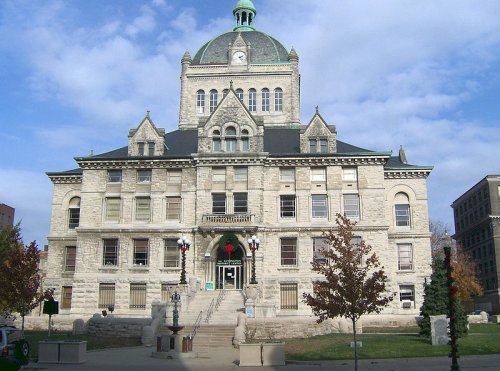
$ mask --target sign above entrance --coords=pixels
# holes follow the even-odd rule
[[[242,264],[242,260],[240,259],[218,259],[216,263],[216,265],[231,266],[241,266]]]

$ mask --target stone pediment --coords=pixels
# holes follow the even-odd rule
[[[132,129],[129,131],[128,146],[128,156],[146,156],[150,157],[163,155],[164,151],[164,137],[165,133],[164,129],[159,129],[158,130],[149,116],[149,110],[147,114],[136,129]]]
[[[328,125],[317,110],[315,114],[307,126],[302,130],[300,135],[301,149],[301,153],[324,153],[322,147],[322,143],[327,143],[327,153],[336,153],[336,129],[334,125]],[[315,143],[314,147],[310,143]]]

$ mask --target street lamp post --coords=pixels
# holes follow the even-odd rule
[[[254,234],[252,237],[247,240],[247,241],[252,252],[252,268],[250,284],[255,284],[257,283],[256,279],[255,266],[255,252],[259,247],[260,241]]]
[[[185,236],[182,236],[177,242],[178,248],[182,251],[181,269],[180,284],[187,284],[186,277],[186,272],[185,268],[186,258],[185,254],[186,250],[189,250],[191,243]]]
[[[456,297],[457,287],[455,286],[452,274],[453,269],[451,265],[451,238],[446,234],[444,243],[445,263],[447,274],[448,298],[449,321],[450,337],[449,343],[451,347],[451,351],[448,357],[452,358],[452,363],[450,371],[459,371],[460,369],[458,362],[458,358],[459,356],[458,351],[456,321]]]

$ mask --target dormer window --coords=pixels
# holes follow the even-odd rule
[[[226,152],[235,152],[236,150],[236,130],[234,127],[230,126],[226,128],[225,132]]]
[[[213,151],[216,152],[220,152],[221,150],[221,142],[220,131],[218,130],[214,130],[212,134],[213,138]]]
[[[328,153],[328,141],[325,139],[321,139],[319,140],[320,148],[320,153]]]
[[[310,139],[309,142],[309,152],[312,153],[317,153],[317,144],[316,139]]]
[[[154,156],[155,150],[155,143],[153,142],[148,142],[148,155],[150,156]]]
[[[145,143],[143,142],[139,142],[137,143],[138,147],[138,155],[140,156],[144,156],[145,154]]]
[[[241,142],[242,148],[240,149],[244,152],[248,152],[249,150],[249,134],[248,130],[244,129],[241,132]]]

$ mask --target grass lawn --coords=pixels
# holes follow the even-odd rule
[[[358,341],[362,341],[362,348],[358,348],[358,359],[396,358],[417,357],[447,356],[449,352],[449,346],[432,346],[429,340],[418,336],[418,328],[408,328],[409,333],[405,333],[404,328],[377,328],[376,331],[372,329],[358,336]],[[305,339],[285,339],[287,360],[337,360],[354,358],[354,350],[349,347],[352,340],[352,334],[331,334]],[[469,336],[459,339],[459,354],[464,355],[500,354],[500,326],[496,324],[471,325]],[[375,332],[385,334],[375,334]]]
[[[92,350],[110,348],[141,346],[141,342],[139,337],[135,338],[104,337],[100,337],[85,335],[73,335],[70,333],[60,332],[52,333],[50,337],[46,336],[48,335],[47,331],[27,331],[25,333],[25,337],[29,343],[31,348],[31,354],[30,358],[34,360],[38,359],[38,342],[45,340],[57,341],[64,340],[87,340],[87,350]]]

